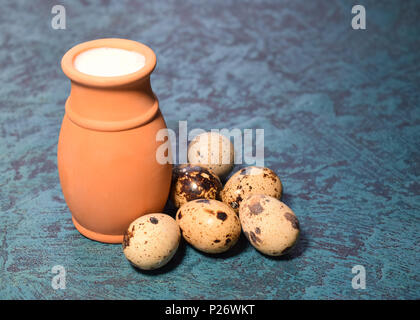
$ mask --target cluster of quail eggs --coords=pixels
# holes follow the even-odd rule
[[[228,137],[212,132],[207,132],[197,136],[188,146],[188,164],[174,167],[170,198],[177,210],[175,219],[166,214],[158,213],[147,214],[132,222],[125,233],[123,244],[123,250],[126,257],[134,266],[146,270],[156,269],[166,264],[174,255],[179,245],[181,236],[196,249],[209,254],[215,254],[227,251],[236,244],[242,231],[253,247],[264,254],[272,256],[278,256],[288,253],[297,242],[300,228],[297,217],[289,207],[279,200],[282,194],[282,184],[277,174],[268,168],[252,166],[242,168],[231,176],[223,186],[222,182],[229,174],[234,166],[234,148]]]

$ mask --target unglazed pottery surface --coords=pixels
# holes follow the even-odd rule
[[[121,242],[125,230],[132,221],[144,214],[154,212],[161,212],[167,200],[171,178],[171,164],[159,164],[156,159],[157,150],[160,144],[156,140],[157,132],[166,127],[158,106],[158,101],[152,91],[150,84],[150,74],[156,65],[156,59],[152,50],[144,45],[133,41],[121,39],[101,39],[80,44],[68,51],[62,60],[63,71],[72,81],[71,93],[66,103],[66,112],[62,124],[57,151],[60,180],[65,200],[72,214],[73,223],[82,234],[94,240],[113,243]],[[145,56],[146,60],[145,66],[134,73],[110,78],[98,77],[82,73],[74,67],[74,61],[78,54],[101,47],[112,47],[135,51]]]

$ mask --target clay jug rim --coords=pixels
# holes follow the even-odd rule
[[[61,61],[61,66],[64,73],[70,80],[84,85],[96,87],[116,87],[126,85],[150,76],[156,65],[156,56],[151,48],[139,42],[131,40],[118,38],[106,38],[102,39],[97,39],[81,43],[73,47],[65,53]],[[136,72],[120,76],[106,77],[89,75],[81,72],[76,69],[74,65],[74,61],[77,55],[89,49],[99,48],[101,47],[107,47],[123,49],[137,52],[141,54],[145,57],[145,66]]]

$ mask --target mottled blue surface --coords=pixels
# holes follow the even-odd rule
[[[420,298],[420,92],[420,1],[414,1],[140,1],[59,1],[67,8],[67,30],[52,30],[51,23],[53,1],[2,1],[0,15],[0,298],[9,299],[109,299],[202,298],[253,299],[325,299]],[[183,244],[173,262],[160,272],[144,273],[136,271],[126,260],[119,245],[108,245],[87,240],[75,230],[61,192],[56,165],[56,145],[70,83],[59,67],[62,55],[76,43],[103,37],[122,37],[144,42],[155,50],[159,61],[151,81],[169,127],[177,130],[178,120],[188,120],[189,128],[265,128],[265,164],[276,171],[283,181],[285,192],[283,200],[294,210],[301,222],[302,238],[297,249],[288,257],[273,259],[262,256],[244,239],[230,253],[215,257],[202,254]],[[358,3],[366,5],[368,30],[356,31],[351,28],[351,7]],[[51,286],[51,268],[57,264],[65,266],[67,273],[67,289],[54,291]],[[353,265],[363,265],[366,270],[366,290],[354,290],[351,285]]]

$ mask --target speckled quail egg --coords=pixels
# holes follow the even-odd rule
[[[181,235],[178,225],[174,219],[168,215],[159,213],[147,214],[137,219],[131,223],[125,233],[123,240],[123,251],[127,259],[136,267],[145,270],[150,270],[160,268],[170,261],[177,250],[180,240]]]
[[[277,198],[280,198],[282,193],[282,184],[278,176],[271,169],[262,167],[249,166],[238,171],[227,181],[221,193],[222,201],[229,205],[238,213],[241,201],[247,196],[251,194],[263,194]]]
[[[293,211],[284,203],[273,197],[261,194],[253,194],[245,198],[240,205],[239,216],[243,232],[252,245],[258,250],[266,255],[279,256],[288,253],[294,246],[298,240],[300,229],[299,222]]]
[[[241,228],[239,219],[235,212],[228,206],[222,202],[215,200],[200,199],[185,203],[178,211],[176,215],[176,220],[181,230],[185,240],[197,249],[207,253],[220,253],[226,251],[236,244],[241,232]]]
[[[222,179],[228,175],[234,166],[234,149],[233,145],[227,137],[215,132],[206,132],[195,137],[188,146],[188,159],[189,163],[199,165],[208,168]]]
[[[218,177],[212,172],[206,168],[194,165],[187,164],[174,167],[171,191],[171,199],[174,205],[178,208],[185,203],[192,200],[204,198],[205,199],[219,199],[220,193],[222,189],[222,185]]]

